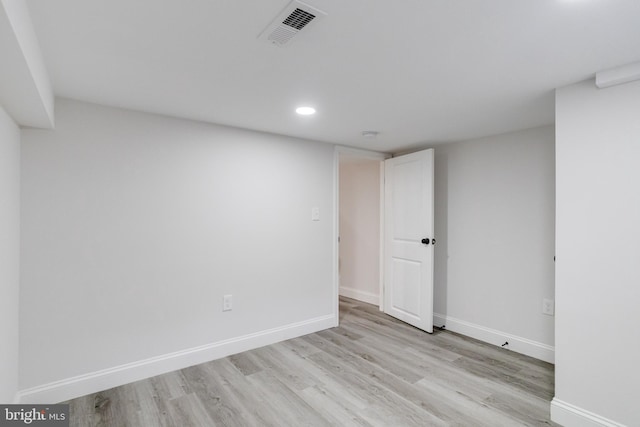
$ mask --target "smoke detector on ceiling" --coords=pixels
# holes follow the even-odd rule
[[[362,136],[367,139],[376,139],[379,133],[378,131],[362,131]]]
[[[311,26],[326,15],[326,13],[298,0],[294,0],[285,7],[285,8],[262,32],[257,38],[264,40],[281,47],[286,45],[303,30],[307,30]]]

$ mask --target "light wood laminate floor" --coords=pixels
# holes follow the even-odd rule
[[[78,398],[70,401],[71,426],[297,426],[523,426],[556,425],[549,421],[549,403],[554,393],[553,365],[446,331],[427,334],[381,313],[374,306],[341,297],[339,327]]]

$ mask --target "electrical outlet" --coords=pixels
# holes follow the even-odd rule
[[[554,314],[554,300],[550,299],[543,299],[542,308],[542,313],[548,315],[553,316]]]
[[[223,300],[223,311],[231,311],[232,309],[232,295],[224,295]]]
[[[311,211],[311,217],[312,221],[319,221],[320,219],[320,212],[318,207],[313,207]]]

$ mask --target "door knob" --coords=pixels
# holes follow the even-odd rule
[[[428,238],[423,238],[421,241],[422,244],[429,245],[430,241],[430,239]]]

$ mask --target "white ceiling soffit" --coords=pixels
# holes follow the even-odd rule
[[[258,37],[260,39],[281,47],[286,45],[303,30],[307,30],[325,16],[326,13],[305,3],[295,0],[293,0],[271,22]]]
[[[3,60],[0,75],[0,105],[13,119],[19,126],[51,129],[54,125],[54,96],[27,5],[22,1],[0,2],[0,56]]]
[[[640,62],[629,64],[611,69],[602,71],[596,73],[596,86],[601,89],[616,85],[622,84],[637,80],[640,80]]]

